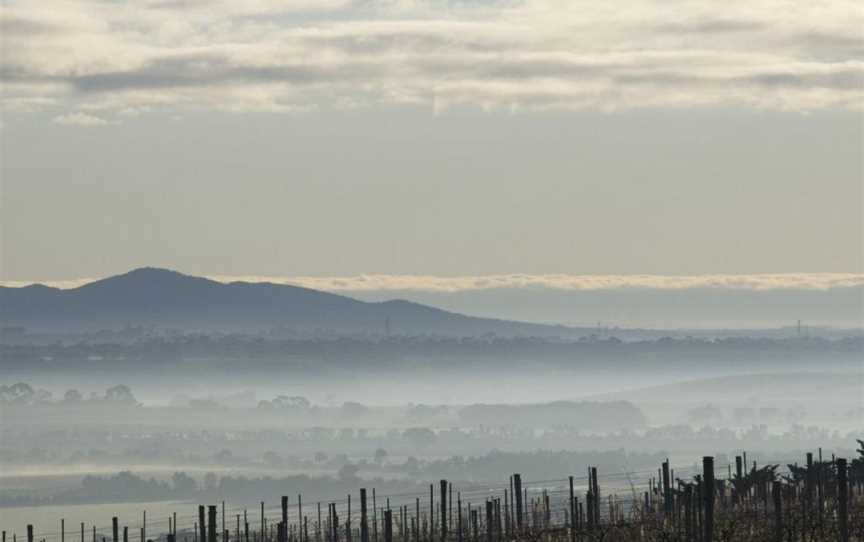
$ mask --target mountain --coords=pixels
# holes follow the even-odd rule
[[[3,326],[23,326],[31,330],[72,332],[116,328],[126,325],[138,325],[203,330],[246,331],[285,327],[302,332],[324,330],[340,333],[384,333],[388,321],[393,334],[433,334],[467,336],[491,333],[507,336],[554,336],[571,334],[569,328],[466,316],[407,301],[364,302],[348,297],[300,287],[267,283],[232,282],[226,284],[165,269],[142,268],[70,289],[60,289],[39,285],[18,288],[0,287],[0,320]]]

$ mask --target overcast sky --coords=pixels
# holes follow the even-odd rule
[[[505,274],[624,274],[681,275],[832,272],[862,274],[864,105],[864,10],[859,2],[687,1],[467,0],[224,0],[54,1],[4,0],[2,7],[2,212],[0,216],[0,281],[55,280],[103,276],[149,264],[209,275],[354,276],[365,273],[471,276]]]

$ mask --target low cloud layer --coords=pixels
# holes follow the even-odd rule
[[[857,2],[840,0],[820,3],[781,0],[722,3],[633,0],[609,3],[574,0],[484,0],[467,2],[440,0],[242,0],[238,1],[154,0],[107,2],[96,0],[60,0],[48,3],[9,0],[1,8],[3,108],[8,111],[51,111],[60,123],[88,126],[105,125],[140,114],[189,110],[293,112],[320,109],[412,104],[440,111],[460,104],[505,111],[564,109],[614,110],[724,106],[801,111],[829,108],[858,109],[864,100],[864,11]]]
[[[673,290],[705,288],[745,290],[774,290],[778,289],[823,290],[834,288],[864,286],[864,274],[844,273],[822,273],[800,274],[782,274],[726,275],[669,276],[657,275],[539,275],[517,274],[451,277],[412,275],[363,275],[351,277],[271,277],[249,276],[235,277],[217,276],[212,278],[221,281],[269,282],[294,285],[334,292],[405,291],[452,292],[498,289],[546,289],[576,291],[606,290],[627,288]]]
[[[748,290],[762,291],[773,290],[813,290],[822,291],[837,288],[864,287],[864,274],[854,273],[786,273],[774,274],[656,275],[583,275],[549,274],[545,275],[511,274],[468,276],[400,275],[374,274],[337,277],[303,276],[265,276],[253,275],[237,276],[215,275],[208,277],[221,282],[241,282],[285,284],[333,292],[367,292],[408,291],[449,293],[467,291],[502,289],[543,289],[573,291],[632,289],[683,290],[689,289]],[[60,281],[48,281],[43,284],[63,288],[72,288],[97,280],[90,278]],[[39,281],[5,281],[5,286],[25,286]]]

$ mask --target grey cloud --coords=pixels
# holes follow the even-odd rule
[[[841,69],[835,72],[827,73],[764,73],[740,80],[767,87],[787,87],[804,89],[811,88],[820,88],[852,90],[864,90],[864,66],[854,69]]]
[[[44,34],[63,32],[65,30],[62,26],[55,24],[30,18],[20,17],[12,15],[0,16],[0,34],[11,36],[15,35],[20,36],[28,36],[37,37]]]
[[[716,18],[718,19],[700,19],[684,21],[670,22],[664,22],[653,26],[654,30],[661,33],[671,33],[675,34],[683,32],[697,34],[720,34],[759,31],[766,29],[767,25],[760,21]]]
[[[672,15],[638,2],[615,9],[591,3],[574,2],[571,9],[545,0],[442,2],[301,2],[294,4],[256,2],[246,11],[242,3],[157,0],[112,12],[99,2],[72,0],[84,14],[61,31],[58,17],[29,12],[31,4],[13,1],[14,11],[2,19],[11,30],[0,79],[18,85],[14,98],[41,97],[38,90],[25,90],[26,85],[44,83],[67,88],[69,105],[92,94],[120,109],[131,93],[146,101],[146,91],[158,91],[159,104],[171,107],[196,99],[184,90],[200,88],[208,93],[208,107],[219,106],[220,100],[244,100],[244,89],[263,101],[319,106],[395,100],[451,100],[486,105],[524,106],[529,108],[646,107],[757,101],[789,109],[860,106],[864,101],[860,55],[862,43],[856,36],[854,12],[812,8],[819,21],[787,20],[775,28],[768,20],[777,14],[757,5],[725,16],[707,16],[704,8],[684,6]],[[728,86],[734,85],[739,95],[731,98]],[[749,88],[754,100],[740,99]],[[669,99],[667,90],[675,89],[676,99]],[[700,50],[689,48],[699,38]],[[68,47],[70,55],[56,55]],[[810,88],[824,92],[808,95]]]
[[[357,65],[330,67],[303,65],[260,66],[238,65],[219,55],[191,55],[187,56],[156,59],[139,69],[120,72],[111,72],[75,77],[70,80],[81,92],[106,92],[136,89],[165,89],[181,87],[195,87],[247,82],[286,83],[299,85],[351,80],[369,76],[380,70],[374,65]]]

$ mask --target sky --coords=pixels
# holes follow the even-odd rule
[[[491,276],[688,276],[841,273],[859,276],[864,272],[864,121],[864,11],[858,2],[734,1],[722,3],[624,0],[616,3],[546,0],[144,0],[140,1],[58,0],[48,3],[8,0],[0,8],[2,107],[0,135],[0,281],[57,281],[106,276],[149,264],[207,276],[348,277],[379,275],[398,277],[384,291],[413,276],[478,279]]]

